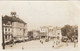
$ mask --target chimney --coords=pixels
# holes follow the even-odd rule
[[[11,12],[11,17],[16,17],[16,12]]]

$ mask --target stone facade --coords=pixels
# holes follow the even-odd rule
[[[15,16],[8,16],[6,15],[2,17],[2,26],[3,30],[4,34],[3,32],[5,40],[6,41],[10,41],[12,39],[16,40],[16,38],[23,38],[25,35],[27,38],[27,23],[24,22],[24,21],[17,17],[13,14]],[[13,13],[14,13],[14,12],[13,11]]]
[[[62,38],[61,29],[60,27],[52,27],[54,26],[45,27],[47,26],[43,27],[45,26],[41,27],[40,32],[42,37],[43,36],[50,38],[55,38],[59,40],[63,39]]]

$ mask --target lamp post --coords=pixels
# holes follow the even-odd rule
[[[5,48],[5,44],[4,35],[4,31],[3,22],[2,24],[2,44],[4,50]]]
[[[73,36],[74,40],[74,47],[76,47],[75,36],[75,28],[74,30],[74,38]]]

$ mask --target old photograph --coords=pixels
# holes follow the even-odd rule
[[[53,2],[55,1],[49,2],[43,1],[39,2],[35,1],[36,2],[18,2],[20,1],[15,2],[15,1],[13,2],[9,1],[7,2],[3,1],[5,2],[0,2],[0,15],[2,19],[1,22],[2,20],[2,30],[1,28],[2,32],[2,41],[1,39],[2,48],[3,50],[12,49],[10,50],[15,49],[20,49],[24,50],[31,49],[53,49],[51,50],[56,49],[78,49],[78,22],[80,15],[80,2],[62,2],[64,1],[58,2]]]

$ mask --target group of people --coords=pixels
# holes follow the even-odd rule
[[[55,39],[51,41],[53,41],[53,43],[52,47],[58,46],[59,45],[61,41]],[[40,39],[40,43],[43,44],[45,40],[44,39]]]

